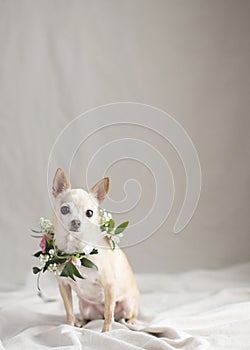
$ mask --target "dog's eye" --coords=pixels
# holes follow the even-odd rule
[[[86,216],[89,217],[89,218],[93,216],[93,211],[91,210],[87,210],[86,212]]]
[[[70,211],[69,207],[68,206],[65,206],[61,207],[61,213],[64,215],[68,214]]]

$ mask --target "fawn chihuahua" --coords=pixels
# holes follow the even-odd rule
[[[109,331],[113,320],[126,319],[128,323],[133,323],[138,311],[138,300],[139,294],[133,273],[125,255],[122,250],[118,248],[111,250],[107,239],[102,237],[99,227],[100,220],[98,207],[103,201],[109,190],[109,178],[101,179],[88,193],[82,189],[72,189],[69,181],[63,170],[59,168],[56,172],[53,182],[53,186],[52,191],[55,198],[53,223],[55,231],[55,238],[58,248],[68,254],[78,252],[82,252],[88,241],[94,244],[99,241],[98,254],[88,256],[89,260],[98,266],[98,270],[81,266],[79,270],[84,279],[76,278],[76,282],[68,277],[58,277],[59,283],[59,287],[66,311],[67,321],[69,325],[83,326],[87,321],[97,319],[104,319],[102,331]],[[73,311],[72,294],[72,288],[79,297],[79,306],[82,320],[76,323]]]

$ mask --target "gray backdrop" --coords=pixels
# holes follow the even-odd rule
[[[122,130],[118,128],[107,131],[112,139],[112,133],[144,137],[162,152],[172,165],[176,182],[176,196],[173,209],[167,221],[157,233],[143,243],[125,250],[136,272],[170,272],[196,268],[215,268],[249,260],[249,216],[250,174],[249,159],[250,139],[249,135],[250,31],[250,2],[241,0],[200,1],[161,1],[133,0],[84,1],[44,0],[40,1],[0,1],[0,54],[1,180],[1,281],[5,284],[16,281],[22,284],[35,261],[31,257],[39,242],[30,238],[30,227],[36,227],[40,216],[51,217],[51,209],[47,191],[47,163],[50,150],[57,135],[68,122],[87,109],[103,104],[119,101],[136,101],[159,107],[174,117],[186,130],[194,142],[200,158],[203,180],[200,202],[195,214],[191,221],[181,234],[173,235],[172,228],[184,196],[185,180],[179,162],[171,148],[154,135],[140,135],[141,130]],[[123,184],[133,166],[128,162],[125,169],[121,167],[110,173],[114,186],[112,191],[114,198],[119,190],[119,176]],[[84,156],[78,164],[82,176],[75,177],[74,186],[84,185],[84,171],[85,165]],[[151,192],[144,189],[144,204],[151,201]],[[101,135],[91,142],[101,145],[106,136]],[[85,151],[86,158],[91,152],[90,145]]]

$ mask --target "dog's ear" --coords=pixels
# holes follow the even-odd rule
[[[58,168],[55,174],[53,181],[52,193],[54,197],[57,197],[58,194],[62,192],[71,187],[70,183],[66,175],[62,169],[60,168]]]
[[[105,198],[109,191],[109,182],[110,182],[108,177],[105,177],[97,183],[91,188],[90,193],[92,193],[93,194],[95,198],[97,198],[99,204],[101,204]]]

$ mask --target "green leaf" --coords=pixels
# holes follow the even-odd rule
[[[93,262],[88,259],[84,257],[82,258],[81,259],[81,265],[86,267],[89,268],[93,268],[97,270],[98,270],[98,268]]]
[[[97,254],[98,254],[98,249],[94,248],[90,254],[90,255]]]
[[[109,221],[109,222],[108,226],[111,231],[114,227],[115,225],[115,224],[114,220],[111,218]]]
[[[68,269],[69,267],[70,272],[74,275],[79,278],[84,279],[82,275],[81,275],[79,271],[73,263],[69,262],[65,263],[69,265]]]
[[[43,255],[42,251],[39,251],[34,254],[32,255],[35,257],[39,257],[42,253]]]
[[[50,264],[54,264],[54,263],[58,264],[62,264],[67,260],[65,256],[65,259],[63,259],[56,257],[52,257],[54,258],[50,258],[45,264],[43,268],[43,272],[45,272],[48,268]]]
[[[32,269],[34,274],[39,274],[37,273],[41,272],[41,269],[37,267],[33,267],[33,269]]]
[[[42,233],[44,232],[40,230],[40,231],[32,229],[31,230],[32,232],[37,233]]]
[[[36,238],[42,238],[44,236],[42,235],[43,236],[31,235],[31,236],[31,237]]]
[[[52,240],[47,238],[46,241],[46,252],[50,251],[49,250],[54,248],[53,243],[53,241]]]
[[[42,268],[43,273],[48,269],[50,262],[47,262],[43,268],[43,270]]]
[[[80,274],[78,270],[75,266],[75,265],[70,262],[67,262],[63,270],[60,275],[61,276],[65,277],[69,277],[75,281],[74,275],[75,276],[79,278],[83,279],[82,275]]]
[[[115,230],[115,234],[119,234],[123,232],[127,227],[129,223],[127,220],[126,222],[124,222],[118,226]]]

